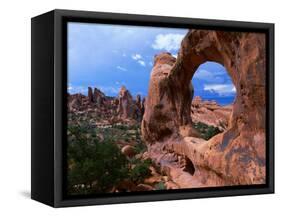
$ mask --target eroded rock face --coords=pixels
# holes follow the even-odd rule
[[[151,73],[148,96],[146,100],[146,110],[143,117],[142,128],[142,134],[145,140],[149,142],[153,142],[165,139],[174,133],[178,132],[178,128],[182,125],[177,121],[178,112],[176,108],[174,103],[175,99],[172,97],[177,96],[172,92],[174,91],[173,87],[170,87],[168,83],[170,78],[170,74],[176,62],[176,58],[175,58],[169,53],[162,53],[154,57],[154,66]],[[190,81],[186,83],[185,95],[189,96],[188,100],[185,102],[187,111],[188,109],[190,114],[190,108],[188,108],[188,102],[190,105],[192,100],[193,94],[193,87]],[[185,119],[189,119],[189,123],[191,123],[191,117],[182,115]],[[181,101],[182,96],[178,99]]]
[[[136,105],[140,110],[141,106],[141,96],[138,94],[136,97]]]
[[[136,105],[135,116],[137,120],[141,121],[144,113],[144,104],[145,98],[141,99],[141,97],[139,94],[136,96],[136,100],[135,105]]]
[[[119,98],[118,106],[118,110],[117,110],[119,118],[124,119],[130,119],[134,118],[136,111],[136,106],[133,100],[133,98],[129,91],[130,90],[127,90],[125,86],[122,86],[119,92],[118,100]]]
[[[155,56],[154,62],[154,66],[151,74],[149,86],[148,96],[145,101],[146,107],[142,123],[142,134],[145,140],[149,142],[155,142],[165,138],[173,133],[175,124],[174,119],[176,115],[176,111],[172,109],[171,102],[164,88],[167,86],[167,79],[176,60],[170,53],[162,53],[159,55]]]
[[[148,95],[146,101],[146,108],[142,123],[142,134],[147,143],[161,145],[160,151],[170,144],[164,141],[171,141],[172,137],[178,138],[180,128],[192,125],[191,105],[192,97],[191,79],[199,66],[207,61],[215,61],[225,66],[236,88],[237,95],[226,131],[214,137],[208,141],[197,147],[190,148],[190,143],[186,142],[187,135],[169,151],[184,150],[185,155],[192,161],[195,167],[195,174],[201,174],[202,182],[208,182],[217,185],[256,184],[265,183],[265,83],[266,79],[265,62],[265,35],[256,33],[234,33],[218,31],[192,30],[183,39],[177,60],[168,53],[163,53],[155,57],[154,66],[152,70]]]
[[[79,111],[83,105],[83,99],[86,97],[81,94],[74,94],[72,95],[68,95],[68,107],[69,111]]]
[[[141,105],[141,109],[140,107],[141,111],[141,117],[143,117],[145,109],[145,96],[142,100]]]
[[[94,88],[94,92],[92,98],[93,98],[93,102],[97,104],[99,106],[104,104],[106,100],[106,96],[105,95],[102,91],[97,88]]]
[[[88,87],[88,97],[89,103],[93,102],[93,92],[91,87]]]

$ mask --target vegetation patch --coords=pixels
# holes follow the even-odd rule
[[[201,122],[197,122],[199,123],[193,123],[193,127],[198,130],[201,135],[202,138],[206,140],[208,140],[214,136],[222,132],[219,128],[209,125],[206,124]]]
[[[95,129],[88,129],[82,126],[71,126],[68,127],[68,146],[67,150],[68,168],[68,189],[72,194],[89,193],[95,192],[96,193],[109,191],[115,185],[128,176],[129,172],[128,162],[125,156],[121,152],[119,148],[115,145],[113,141],[107,138],[103,140],[98,139],[96,134]]]
[[[112,192],[121,183],[125,180],[129,180],[137,185],[143,182],[145,178],[151,176],[151,172],[150,167],[152,163],[149,159],[144,160],[140,158],[141,154],[145,152],[147,149],[141,138],[140,125],[135,124],[131,125],[123,124],[115,124],[103,126],[101,127],[94,122],[89,121],[92,117],[85,114],[72,114],[67,117],[69,118],[67,130],[68,139],[67,154],[67,180],[68,194],[73,195]],[[140,154],[138,157],[128,158],[121,152],[122,147],[127,144],[132,145],[136,154]]]

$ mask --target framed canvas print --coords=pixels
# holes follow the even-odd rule
[[[36,200],[55,207],[195,198],[274,193],[274,24],[261,23],[195,19],[62,10],[55,10],[32,19],[32,198]]]

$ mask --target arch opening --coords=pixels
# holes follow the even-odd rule
[[[207,61],[199,66],[195,72],[191,81],[193,85],[194,92],[192,101],[191,106],[191,117],[194,128],[198,130],[204,140],[208,140],[219,133],[223,132],[228,128],[233,106],[236,96],[236,89],[231,77],[224,66],[219,63],[215,62]]]

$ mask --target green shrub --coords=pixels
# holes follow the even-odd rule
[[[165,190],[166,188],[165,184],[163,183],[165,182],[160,182],[156,184],[155,187],[156,190]]]
[[[146,160],[142,161],[135,159],[134,160],[135,165],[133,169],[131,169],[130,174],[130,178],[133,182],[140,183],[138,182],[143,182],[143,180],[151,175],[151,170],[149,168],[151,165],[151,160]]]
[[[123,130],[128,130],[131,128],[129,126],[125,125],[116,125],[118,124],[111,126],[116,129]]]
[[[222,132],[219,128],[212,126],[206,124],[201,122],[197,122],[199,123],[194,123],[193,125],[195,129],[197,129],[200,133],[202,138],[205,138],[203,139],[208,140],[214,136]]]
[[[135,153],[137,154],[145,152],[147,150],[147,146],[141,141],[138,141],[136,145],[134,147]]]
[[[67,149],[68,169],[68,189],[69,193],[73,194],[105,192],[109,190],[123,179],[128,177],[128,162],[125,156],[121,152],[119,148],[111,140],[107,139],[100,141],[97,137],[94,129],[87,129],[87,127],[80,125],[68,126],[68,145]],[[81,189],[76,186],[87,186]]]

